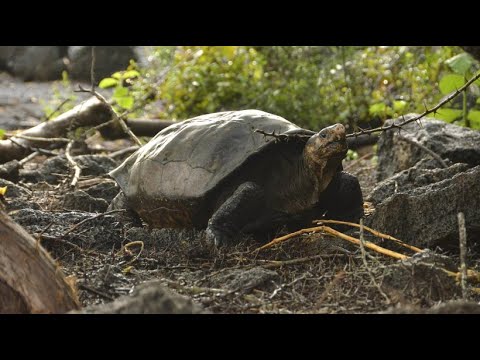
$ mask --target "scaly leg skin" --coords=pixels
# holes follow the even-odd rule
[[[254,222],[260,215],[264,209],[265,205],[265,198],[263,189],[255,183],[251,182],[247,182],[240,185],[235,191],[217,210],[210,219],[206,231],[206,239],[211,245],[220,246],[232,244],[236,241],[239,234],[246,225]]]

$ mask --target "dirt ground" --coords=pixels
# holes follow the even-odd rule
[[[8,188],[5,199],[10,216],[37,238],[61,266],[65,273],[76,278],[79,297],[84,306],[106,303],[131,292],[134,286],[148,280],[158,280],[173,291],[191,298],[212,313],[365,313],[378,312],[401,305],[417,308],[427,308],[444,301],[461,297],[460,287],[452,280],[452,284],[429,275],[419,280],[413,276],[404,281],[393,275],[399,261],[370,251],[364,256],[358,247],[340,239],[316,233],[299,236],[275,247],[260,251],[255,251],[261,244],[250,238],[233,248],[211,249],[203,241],[203,231],[162,229],[150,229],[146,226],[138,226],[120,213],[107,213],[105,208],[119,189],[106,173],[122,161],[124,157],[109,158],[110,153],[130,145],[128,139],[109,143],[98,136],[89,141],[90,153],[82,161],[82,174],[76,191],[72,192],[68,185],[73,172],[59,150],[59,157],[38,156],[25,164],[15,185],[0,179],[0,185]],[[13,129],[11,115],[17,109],[30,108],[28,125],[24,117],[17,118],[18,128],[31,126],[42,116],[37,107],[30,105],[28,96],[17,97],[17,103],[6,95],[4,84],[13,80],[2,74],[0,86],[0,128]],[[376,184],[374,149],[365,149],[360,159],[344,162],[344,169],[358,177],[365,197]],[[372,237],[368,240],[408,255],[413,253]],[[448,258],[456,267],[458,263],[456,254],[448,254]],[[41,91],[48,99],[47,84],[40,84]],[[479,295],[469,294],[470,300],[479,301]],[[350,235],[358,237],[358,230],[351,230]]]

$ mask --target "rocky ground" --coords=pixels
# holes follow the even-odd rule
[[[250,238],[233,248],[213,250],[204,244],[203,231],[160,229],[151,229],[122,219],[119,214],[106,212],[108,205],[119,189],[106,174],[123,160],[126,156],[110,157],[112,152],[130,145],[128,141],[105,142],[99,135],[89,141],[90,152],[74,157],[83,169],[76,191],[71,191],[68,184],[73,172],[60,149],[54,157],[38,156],[25,164],[16,179],[0,179],[0,187],[7,186],[7,192],[3,200],[10,216],[37,238],[52,255],[67,275],[73,275],[84,312],[121,313],[132,312],[159,313],[347,313],[478,312],[478,284],[469,283],[466,295],[468,302],[454,300],[462,299],[462,290],[455,275],[458,271],[458,242],[452,229],[457,227],[445,214],[447,207],[453,215],[460,209],[465,212],[469,224],[480,224],[475,212],[469,208],[479,204],[476,185],[480,171],[474,151],[468,152],[468,159],[454,159],[441,171],[426,158],[423,163],[406,164],[408,170],[387,168],[390,174],[378,170],[377,165],[385,161],[373,147],[363,149],[360,159],[344,162],[344,168],[359,178],[367,204],[366,224],[398,237],[425,250],[418,253],[388,241],[365,234],[366,239],[384,247],[412,257],[401,261],[367,250],[365,255],[357,246],[340,239],[318,233],[308,233],[269,249],[255,251],[261,244]],[[51,83],[21,83],[4,74],[0,74],[0,129],[11,130],[30,127],[43,119],[41,100],[48,102],[54,94]],[[480,259],[475,243],[479,243],[476,226],[469,226],[468,268],[479,271]],[[467,184],[472,192],[463,202],[452,195],[460,192],[462,184]],[[395,139],[379,144],[379,153],[388,146],[394,149]],[[428,206],[442,209],[436,218],[430,215]],[[393,220],[403,217],[416,218],[407,223]],[[359,237],[358,229],[351,229],[350,236]],[[425,229],[420,239],[415,232]],[[391,216],[380,215],[378,209]],[[453,191],[443,193],[447,187]]]

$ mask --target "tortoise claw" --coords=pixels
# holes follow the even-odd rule
[[[229,236],[222,232],[214,229],[208,228],[206,230],[206,240],[208,245],[217,247],[224,246],[231,242],[231,240]]]

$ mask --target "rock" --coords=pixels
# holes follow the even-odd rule
[[[102,79],[110,76],[115,72],[121,70],[125,70],[128,66],[131,59],[136,60],[137,56],[133,46],[95,46],[95,68],[94,72],[97,83]],[[68,70],[71,78],[90,82],[91,78],[90,72],[91,70],[91,46],[69,46],[68,53],[70,62]]]
[[[96,249],[110,251],[113,246],[119,246],[123,238],[123,225],[118,222],[116,218],[111,215],[106,215],[92,219],[91,218],[97,214],[77,211],[65,212],[56,212],[54,213],[40,210],[22,209],[10,213],[11,217],[31,234],[40,233],[53,237],[61,237],[74,243],[82,242],[78,245],[89,249]],[[77,230],[63,237],[63,234],[73,226],[86,219],[91,219],[83,225],[80,225]],[[49,245],[58,246],[58,243],[52,243],[45,241],[41,244],[50,251]],[[76,234],[81,232],[81,237]]]
[[[379,231],[396,237],[410,244],[421,247],[431,247],[439,246],[445,249],[458,248],[458,235],[457,214],[462,211],[465,215],[468,237],[472,241],[479,238],[477,234],[480,227],[480,165],[468,170],[468,171],[456,173],[453,177],[415,188],[400,191],[388,197],[375,206],[375,210],[372,215],[366,217],[365,224]],[[433,180],[437,175],[440,179],[445,175],[452,174],[463,167],[459,164],[446,169],[444,173],[439,171],[424,175],[427,182]],[[380,200],[386,197],[382,191],[378,190],[373,192],[374,199]],[[401,173],[400,177],[407,176]]]
[[[66,47],[54,46],[7,46],[5,47],[0,47],[0,68],[9,71],[14,75],[21,78],[25,81],[44,81],[60,79],[62,72],[66,67],[63,58],[66,53]]]
[[[65,194],[64,199],[63,208],[70,210],[77,210],[89,212],[105,212],[108,207],[108,202],[103,199],[93,197],[84,191],[80,190],[76,190]]]
[[[11,211],[25,208],[30,209],[40,209],[40,206],[37,204],[28,200],[31,195],[31,192],[25,188],[19,185],[17,185],[7,180],[0,178],[0,187],[7,187],[7,190],[4,196],[4,198],[6,205],[6,211],[9,212]]]
[[[161,285],[160,281],[150,281],[136,286],[132,294],[128,296],[121,296],[114,301],[106,304],[89,306],[79,311],[71,311],[70,314],[193,314],[210,313],[190,299],[175,293]]]
[[[468,170],[469,165],[460,163],[454,164],[445,169],[436,167],[436,161],[428,159],[422,159],[412,167],[396,174],[389,178],[382,181],[376,185],[369,195],[367,199],[375,205],[379,204],[387,198],[397,193],[405,193],[416,188],[439,182],[447,179],[451,179],[454,175]]]
[[[401,136],[415,141],[428,148],[443,159],[448,159],[454,163],[464,163],[474,166],[480,165],[480,132],[448,123],[438,120],[425,118],[421,120],[422,128],[416,123],[410,123],[403,127],[400,133],[396,130],[383,132],[378,143],[378,161],[377,178],[379,182],[399,172],[407,169],[413,166],[421,159],[426,157],[431,158],[424,150],[410,143],[401,140]],[[399,122],[403,119],[396,119],[394,120],[388,120],[386,124],[392,121]],[[411,117],[415,115],[407,115],[405,120]]]
[[[65,156],[56,156],[45,161],[43,165],[38,170],[25,172],[21,172],[21,176],[26,180],[32,182],[39,182],[44,181],[51,184],[57,183],[65,177],[61,175],[66,175],[70,173],[71,168]],[[118,165],[113,159],[105,155],[81,155],[73,157],[82,169],[81,176],[104,176]]]
[[[95,198],[103,199],[109,203],[113,200],[113,198],[117,195],[119,191],[118,187],[114,181],[107,181],[96,185],[92,186],[85,190],[86,193]]]
[[[387,267],[382,284],[382,286],[389,287],[400,291],[405,298],[422,299],[423,304],[431,306],[438,301],[443,301],[451,299],[461,295],[461,289],[457,284],[455,278],[447,274],[443,269],[455,272],[459,271],[448,257],[436,254],[430,251],[417,254],[408,259],[400,261],[393,265]]]
[[[480,314],[480,304],[476,303],[472,301],[456,300],[449,301],[443,302],[430,308],[421,308],[417,306],[409,305],[399,305],[390,308],[385,311],[379,313],[382,314]]]
[[[227,289],[233,291],[240,291],[246,293],[254,289],[267,291],[272,290],[280,283],[280,276],[275,271],[266,269],[261,267],[256,267],[247,270],[239,269],[229,269],[219,273],[211,277],[209,283],[209,287]]]
[[[0,164],[0,178],[14,182],[17,182],[19,179],[19,161],[17,160],[13,160],[3,164]]]

